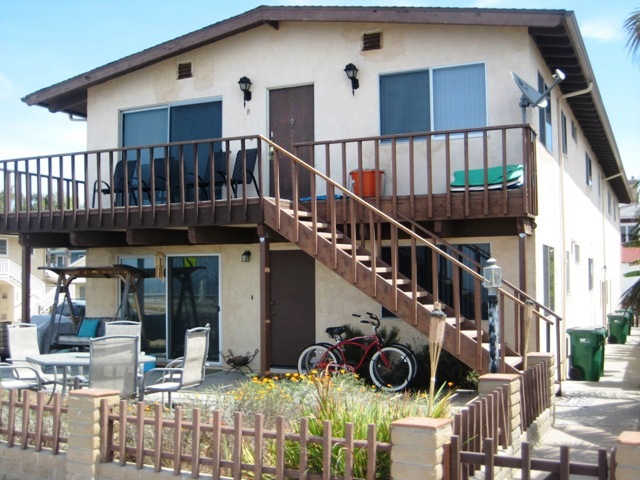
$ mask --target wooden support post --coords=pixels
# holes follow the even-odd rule
[[[31,279],[31,257],[33,249],[29,244],[23,244],[22,253],[22,292],[21,290],[22,298],[22,322],[29,323],[31,315],[30,310]]]

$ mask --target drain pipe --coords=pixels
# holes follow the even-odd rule
[[[556,104],[557,106],[557,126],[559,145],[560,184],[561,218],[561,239],[563,263],[564,267],[561,274],[562,296],[562,309],[561,313],[563,320],[566,320],[566,312],[567,292],[566,288],[567,274],[567,270],[569,267],[570,258],[567,260],[566,251],[566,229],[565,224],[566,212],[564,180],[565,172],[565,164],[564,153],[561,146],[562,136],[561,113],[560,103],[564,100],[574,97],[590,93],[594,85],[591,80],[585,89],[558,96]],[[567,356],[568,348],[565,340],[564,345],[564,351],[565,355],[556,361],[563,363],[567,361]],[[567,330],[565,325],[562,332]]]

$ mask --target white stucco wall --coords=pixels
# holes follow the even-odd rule
[[[96,86],[89,90],[88,148],[109,148],[120,144],[120,112],[194,100],[215,99],[222,100],[223,136],[259,134],[268,136],[269,89],[313,84],[315,100],[315,140],[324,140],[379,134],[379,75],[475,62],[486,64],[488,125],[515,124],[521,123],[520,94],[508,72],[513,71],[534,85],[539,71],[550,84],[552,80],[525,28],[419,25],[311,23],[280,22],[278,31],[265,25]],[[538,142],[539,215],[533,236],[527,239],[527,290],[542,301],[542,245],[552,246],[556,253],[556,310],[566,317],[565,326],[599,323],[609,305],[602,302],[600,286],[607,265],[609,300],[619,297],[619,262],[617,221],[606,212],[606,185],[599,196],[596,188],[602,177],[596,160],[579,130],[575,143],[569,134],[569,151],[565,160],[560,154],[558,100],[560,89],[552,91],[553,154]],[[223,284],[222,289],[223,349],[247,350],[247,343],[259,345],[258,261],[236,268],[241,250],[250,249],[258,259],[257,246],[189,247],[189,252],[219,252],[222,258]],[[380,310],[375,303],[321,267],[317,267],[317,340],[325,340],[324,327],[346,321],[353,311]],[[490,242],[506,278],[517,284],[518,237],[455,239],[456,243]],[[116,254],[184,253],[184,249],[155,247],[90,252],[89,263],[114,262]],[[581,246],[581,262],[570,265],[571,291],[565,298],[563,266],[565,251],[571,251],[572,242]],[[364,52],[359,48],[363,32],[383,31],[383,49]],[[342,68],[349,62],[358,66],[360,86],[354,96]],[[251,78],[253,99],[243,108],[237,81],[242,75]],[[588,150],[593,162],[593,187],[584,186],[584,154]],[[194,78],[176,81],[177,63],[192,62]],[[594,258],[594,290],[586,289],[587,258]],[[102,297],[95,307],[98,311],[110,310],[114,298]],[[443,191],[447,180],[441,170],[436,169],[436,191]],[[528,108],[526,118],[538,131],[538,112]],[[453,158],[460,162],[462,142],[452,142]],[[435,140],[432,153],[436,159],[443,154],[443,144]],[[573,118],[563,102],[559,102],[571,123]],[[509,140],[509,149],[517,149],[517,143]]]

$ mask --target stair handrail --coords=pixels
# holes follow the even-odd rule
[[[458,255],[467,260],[480,270],[484,266],[474,259],[460,250],[454,245],[445,240],[418,223],[399,212],[398,211],[398,216],[430,237],[436,242],[440,243],[454,251]],[[541,310],[545,311],[550,315],[554,317],[558,322],[562,322],[562,316],[557,313],[553,310],[541,303],[529,294],[525,292],[504,278],[502,278],[502,283],[511,289],[519,295],[525,297],[525,302],[528,300]],[[547,318],[540,313],[534,310],[535,314],[543,319]]]
[[[298,157],[262,135],[258,134],[257,137],[278,152],[283,154],[298,165],[319,177],[333,187],[345,193],[353,200],[364,208],[380,217],[387,222],[416,240],[424,244],[441,256],[468,273],[473,277],[479,280],[484,280],[484,277],[463,263],[434,246],[426,239],[420,236],[391,217],[381,210],[367,202],[346,187],[338,183],[320,171],[308,164]],[[525,306],[525,301],[521,300],[502,288],[497,289],[503,295],[510,299],[515,303],[523,307]],[[280,197],[276,194],[276,206],[280,211]],[[540,316],[540,318],[549,324],[553,324],[553,322],[544,316]],[[296,202],[294,209],[298,208]]]

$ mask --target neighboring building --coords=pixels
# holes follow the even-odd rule
[[[429,230],[457,246],[483,265],[492,254],[511,283],[548,307],[536,307],[557,327],[535,320],[529,348],[558,350],[562,365],[566,357],[564,328],[603,323],[620,294],[618,203],[628,203],[632,195],[574,15],[569,11],[417,8],[261,7],[116,61],[26,96],[25,103],[88,119],[88,154],[46,157],[0,171],[8,186],[25,171],[57,180],[37,184],[45,206],[0,210],[0,233],[19,234],[27,247],[86,248],[88,265],[130,264],[149,272],[142,293],[146,350],[172,358],[179,356],[184,328],[207,323],[212,324],[211,362],[220,362],[219,351],[261,351],[259,368],[291,367],[306,344],[326,340],[325,327],[348,322],[352,312],[394,312],[402,321],[389,318],[385,324],[402,326],[404,340],[424,342],[436,300],[449,318],[444,347],[477,370],[486,370],[487,353],[475,339],[481,328],[486,338],[487,296],[479,281],[430,247]],[[503,295],[504,353],[514,359],[502,367],[508,372],[518,365],[526,340],[522,309]],[[120,293],[114,285],[96,281],[87,285],[87,315],[110,315]],[[547,108],[520,107],[521,94],[510,75],[512,71],[541,92],[562,78],[559,68],[567,77],[551,90]],[[350,188],[354,179],[362,188],[371,175],[373,191],[359,190],[374,207],[352,203],[353,198],[331,182]],[[526,294],[509,290],[522,306]]]
[[[23,258],[23,250],[16,235],[12,236],[1,235],[0,240],[0,321],[10,323],[23,321],[23,283],[27,272],[22,270]],[[45,264],[45,249],[34,249],[31,256],[29,276],[30,288],[30,316],[41,312],[47,308],[46,301],[46,289],[44,281],[44,271],[37,269]]]
[[[624,244],[635,239],[633,234],[633,230],[638,221],[638,203],[633,203],[619,206],[620,218],[620,227],[622,247],[621,256],[621,294],[631,287],[638,279],[638,277],[625,277],[624,275],[629,272],[640,269],[640,265],[634,265],[632,264],[640,259],[640,247],[625,247]],[[633,178],[630,183],[635,184]]]

